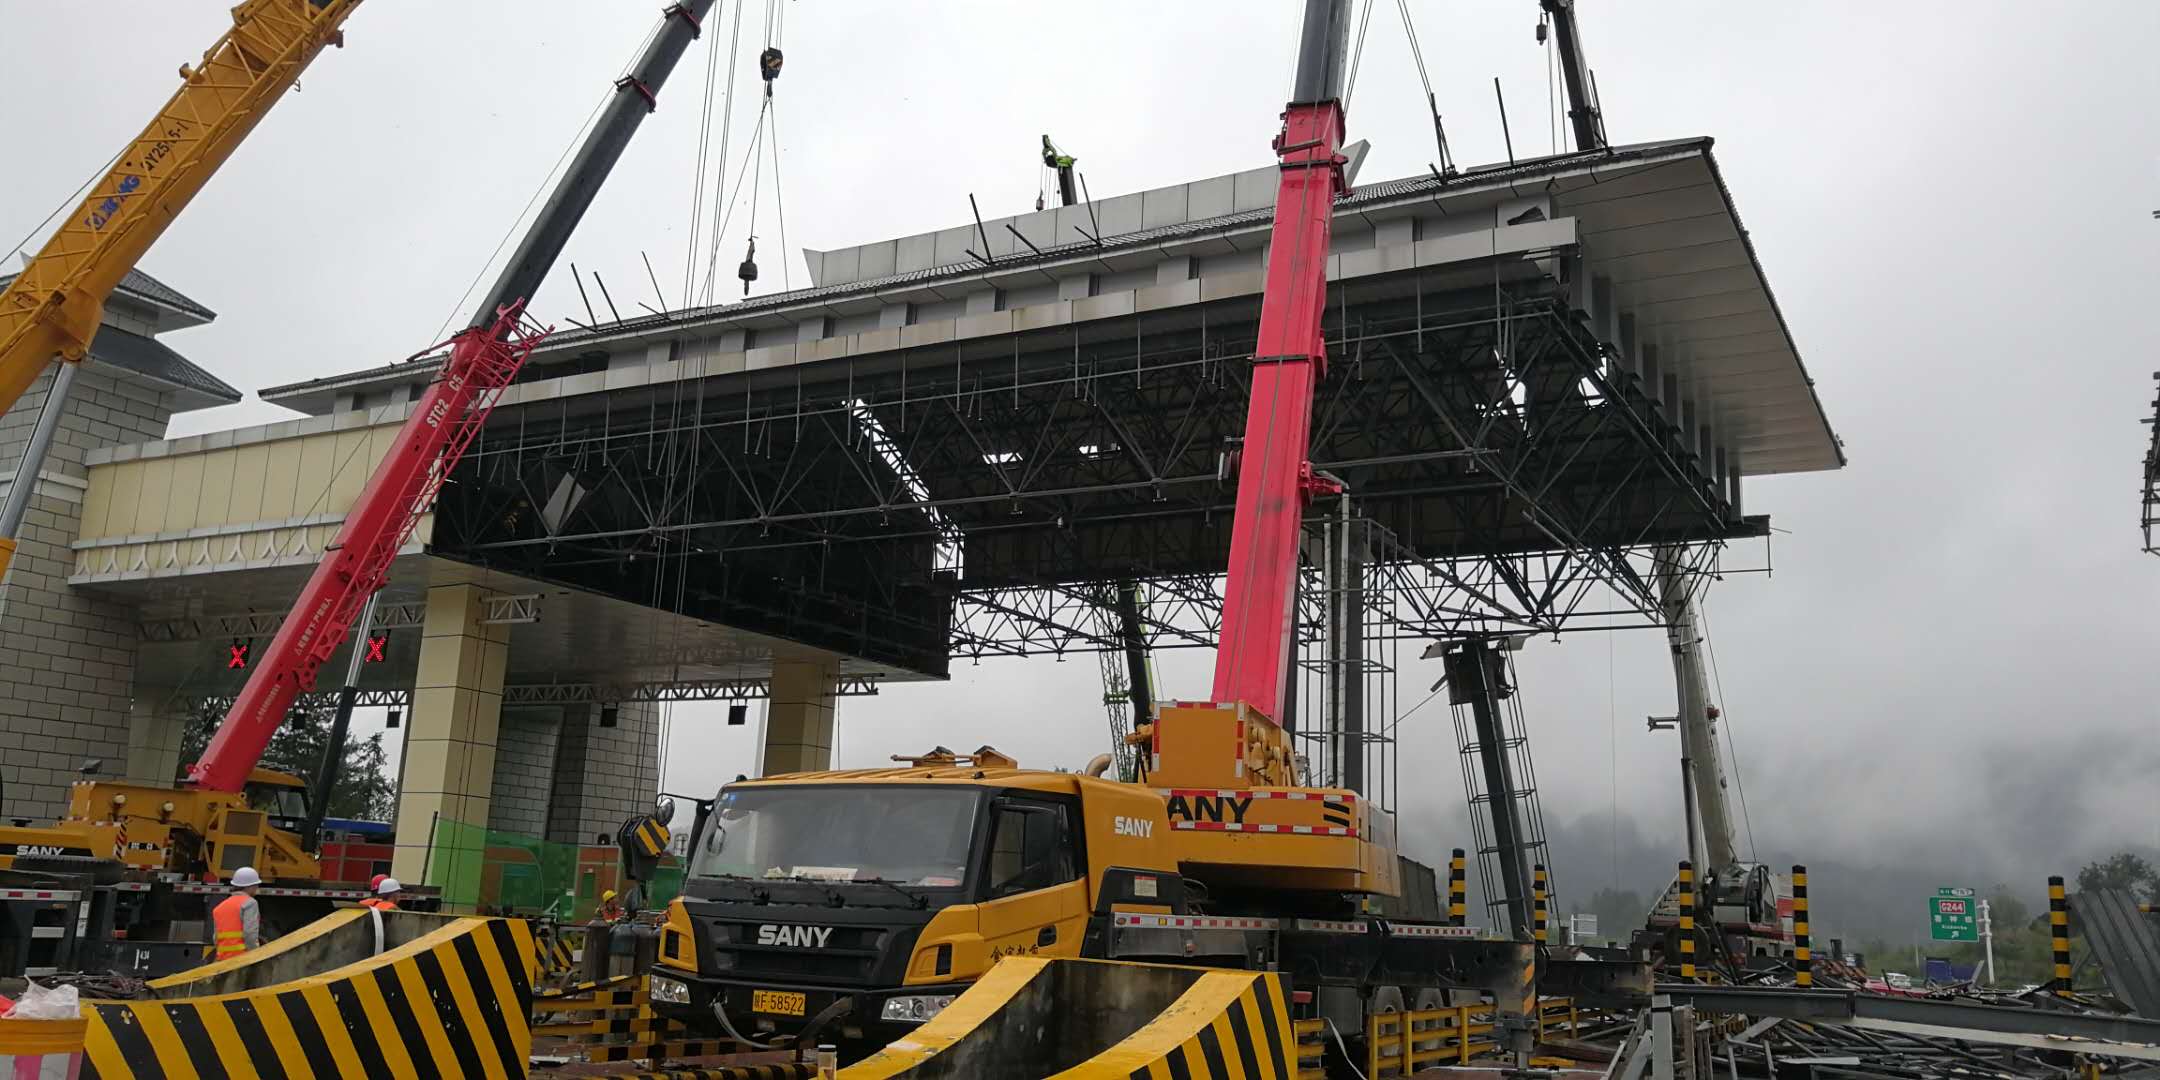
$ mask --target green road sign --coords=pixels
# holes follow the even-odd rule
[[[1970,896],[1972,889],[1941,889],[1936,896],[1929,899],[1930,936],[1933,941],[1965,942],[1978,941],[1977,904]]]

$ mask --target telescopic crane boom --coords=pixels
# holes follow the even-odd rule
[[[1326,365],[1322,328],[1334,198],[1347,189],[1342,92],[1349,20],[1349,0],[1307,0],[1292,99],[1274,146],[1281,165],[1258,328],[1248,414],[1239,458],[1237,494],[1213,691],[1215,703],[1245,703],[1273,722],[1280,720],[1288,670],[1300,523],[1304,506],[1315,494],[1339,492],[1340,486],[1315,475],[1308,459],[1312,403]]]
[[[1595,79],[1587,63],[1575,14],[1575,0],[1540,0],[1543,11],[1549,16],[1559,52],[1559,62],[1569,102],[1568,116],[1578,150],[1604,149],[1609,145],[1598,100]]]
[[[32,438],[0,516],[0,575],[7,570],[50,435],[76,371],[98,331],[107,297],[327,44],[342,43],[341,26],[362,0],[246,0],[232,9],[233,26],[205,52],[199,65],[181,65],[182,84],[142,133],[133,139],[34,258],[0,294],[0,413],[12,408],[52,362],[62,362],[38,425],[46,436]]]
[[[313,688],[317,673],[350,634],[355,617],[384,582],[395,556],[499,398],[545,333],[524,328],[523,311],[644,117],[657,108],[657,93],[692,41],[715,0],[687,0],[664,8],[662,25],[603,111],[545,205],[465,329],[450,341],[449,357],[349,511],[325,561],[319,564],[197,763],[190,770],[190,780],[211,790],[238,791],[298,695]],[[341,718],[349,718],[349,694],[341,695]],[[342,724],[335,724],[333,744],[342,740]]]

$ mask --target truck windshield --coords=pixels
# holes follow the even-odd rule
[[[838,883],[876,880],[915,887],[957,887],[964,883],[980,794],[978,790],[893,785],[776,787],[722,792],[692,866],[693,876],[761,879],[802,879]]]

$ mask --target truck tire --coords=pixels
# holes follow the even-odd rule
[[[124,875],[125,865],[117,860],[87,856],[57,855],[18,855],[13,860],[12,869],[17,872],[35,874],[44,873],[84,877],[94,886],[108,886],[118,883]]]

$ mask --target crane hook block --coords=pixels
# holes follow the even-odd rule
[[[784,61],[784,55],[778,47],[768,47],[760,54],[760,73],[763,80],[768,83],[775,81],[780,75]]]
[[[749,243],[745,258],[738,268],[738,277],[743,283],[744,296],[748,294],[752,283],[758,279],[759,273],[755,258],[755,242],[753,237]]]

